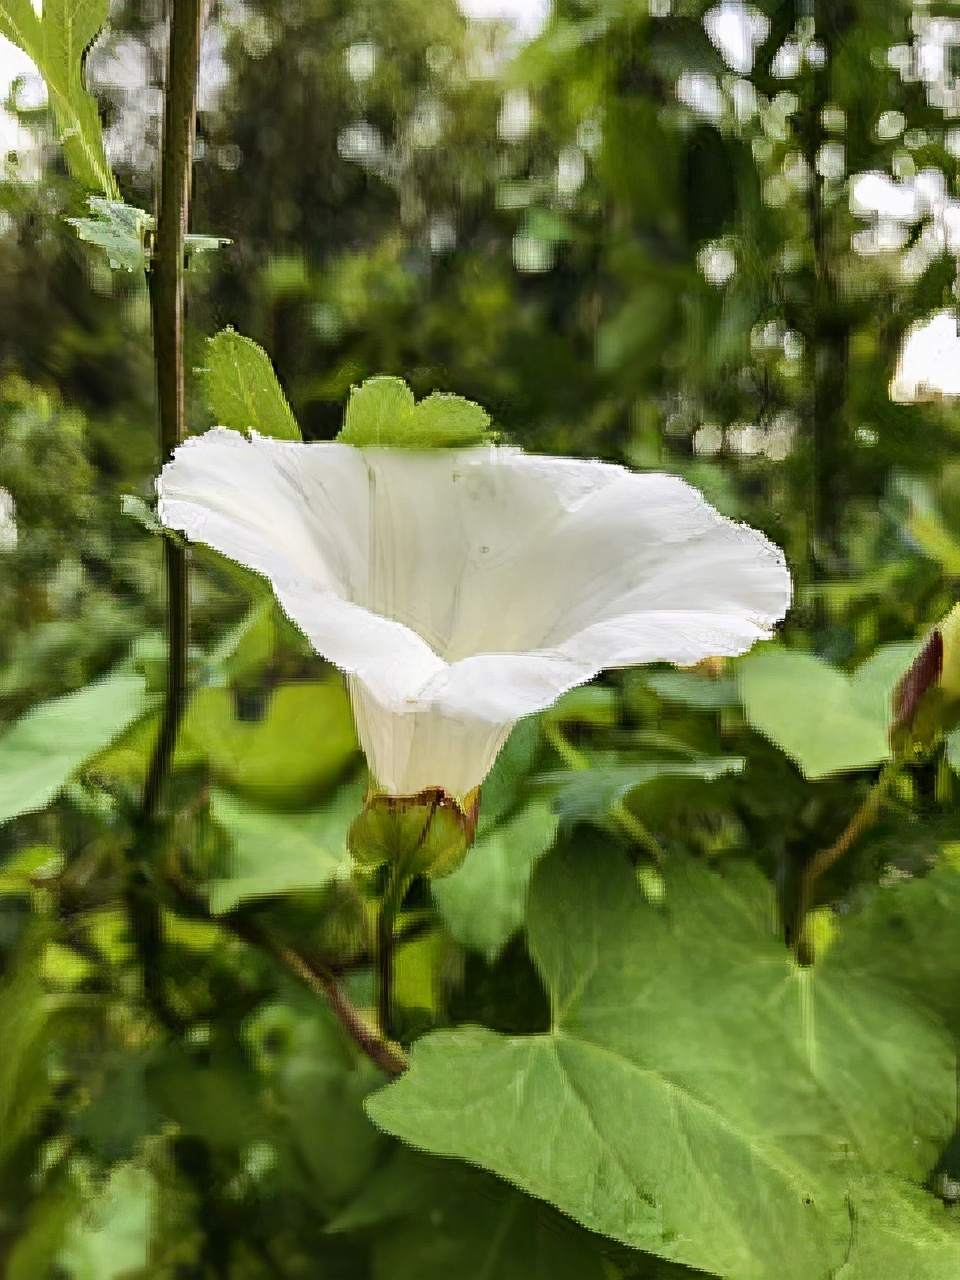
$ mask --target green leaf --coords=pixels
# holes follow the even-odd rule
[[[216,782],[263,805],[303,810],[310,808],[356,762],[359,753],[349,701],[339,677],[317,682],[293,682],[279,686],[272,693],[261,720],[238,720],[234,697],[228,688],[214,687],[199,690],[190,704],[181,735],[180,749],[185,757],[197,755],[206,761]]]
[[[555,791],[554,805],[560,820],[565,823],[603,820],[638,788],[663,778],[685,778],[710,782],[725,775],[742,772],[745,761],[739,756],[720,756],[682,759],[643,760],[631,765],[619,765],[596,769],[556,771],[540,775],[538,783]]]
[[[81,218],[66,218],[69,224],[75,227],[80,238],[105,250],[112,268],[133,272],[146,270],[147,262],[144,241],[145,233],[153,226],[154,220],[146,211],[121,202],[90,196],[88,203],[93,216]]]
[[[124,1280],[132,1274],[139,1274],[148,1265],[156,1188],[150,1172],[132,1163],[123,1163],[114,1168],[101,1192],[75,1221],[59,1259],[73,1280]]]
[[[207,341],[205,367],[200,371],[205,399],[218,424],[246,434],[251,430],[273,438],[300,441],[302,436],[267,353],[254,341],[228,327]]]
[[[797,969],[775,931],[771,889],[753,868],[738,868],[722,879],[698,864],[673,864],[667,877],[666,912],[642,902],[631,868],[598,840],[555,853],[535,872],[528,915],[529,947],[552,997],[553,1021],[549,1034],[510,1038],[476,1027],[433,1033],[416,1044],[408,1074],[367,1102],[370,1115],[389,1132],[420,1148],[474,1162],[553,1204],[585,1226],[636,1247],[737,1280],[822,1280],[843,1262],[849,1238],[848,1186],[866,1168],[922,1178],[954,1125],[955,1083],[951,1041],[920,1006],[877,980],[837,967],[813,971]]]
[[[850,1255],[835,1274],[835,1280],[878,1280],[882,1277],[900,1277],[907,1280],[955,1280],[960,1259],[960,1217],[934,1198],[907,1184],[878,1179],[858,1188],[855,1214],[852,1224]]]
[[[40,981],[40,969],[46,937],[43,929],[35,928],[18,950],[14,971],[0,985],[0,1043],[4,1047],[0,1057],[0,1163],[30,1131],[52,1097],[52,1084],[47,1070],[51,1017],[60,1007],[60,1001],[48,995]]]
[[[156,1057],[156,1048],[137,1049],[129,1047],[104,1052],[98,1058],[96,1075],[85,1082],[85,1091],[92,1094],[90,1101],[70,1118],[69,1132],[81,1141],[91,1146],[99,1156],[109,1161],[131,1158],[148,1135],[157,1131],[162,1119],[147,1090],[146,1074]]]
[[[172,1121],[185,1133],[201,1138],[218,1151],[236,1151],[267,1136],[269,1124],[255,1074],[233,1062],[206,1064],[198,1062],[179,1049],[171,1047],[164,1061],[158,1061],[147,1070],[146,1079],[150,1102],[167,1121]]]
[[[154,217],[144,210],[121,201],[92,196],[87,201],[93,217],[67,218],[67,222],[75,227],[80,238],[105,250],[112,268],[132,272],[144,272],[147,267],[146,235],[156,226]],[[185,237],[186,254],[198,254],[220,247],[231,242],[222,238],[191,234]]]
[[[481,443],[485,438],[490,422],[489,414],[479,405],[457,395],[441,392],[434,392],[419,402],[413,412],[411,442],[416,447],[458,447]]]
[[[714,679],[693,672],[676,671],[644,673],[644,683],[654,690],[664,701],[699,709],[715,710],[738,705],[740,700],[736,682],[729,678]]]
[[[73,694],[47,702],[30,712],[0,736],[0,776],[4,781],[0,799],[0,822],[45,807],[89,758],[105,747],[146,710],[143,678],[129,675],[110,675]]]
[[[219,915],[250,899],[320,887],[334,878],[347,862],[346,836],[349,826],[363,802],[363,786],[353,785],[340,789],[331,805],[310,813],[276,813],[215,788],[210,794],[211,816],[232,838],[230,874],[209,883],[210,911]]]
[[[867,768],[889,758],[887,732],[891,717],[891,695],[896,682],[910,664],[916,645],[887,645],[860,667],[853,678],[812,654],[769,648],[750,655],[739,663],[737,674],[745,713],[750,723],[790,757],[807,778],[816,779],[842,771]]]
[[[434,392],[416,405],[412,391],[402,379],[389,376],[375,376],[352,388],[345,415],[344,425],[337,438],[340,442],[359,447],[422,448],[464,447],[481,443],[488,438],[489,416],[479,405],[453,394]]]
[[[534,802],[498,826],[480,835],[459,870],[444,879],[433,882],[432,890],[435,901],[454,938],[462,944],[482,952],[492,963],[512,935],[523,923],[530,877],[535,865],[552,844],[557,829],[557,818],[546,804]]]
[[[541,713],[544,720],[560,724],[578,723],[592,726],[611,727],[618,723],[618,704],[615,690],[597,685],[578,686],[563,694],[553,706]]]
[[[47,1180],[42,1196],[34,1201],[27,1210],[22,1228],[13,1243],[6,1260],[5,1280],[34,1280],[48,1276],[61,1251],[67,1233],[82,1205],[79,1190],[64,1175]]]
[[[33,891],[35,878],[50,874],[56,874],[62,869],[63,859],[56,849],[47,845],[29,845],[16,852],[12,857],[0,864],[0,895],[9,894],[28,894]]]
[[[596,1242],[552,1210],[479,1172],[400,1151],[391,1163],[374,1175],[372,1191],[389,1211],[374,1219],[377,1223],[401,1216],[398,1210],[406,1210],[401,1221],[374,1236],[373,1280],[543,1280],[603,1280],[608,1275]],[[380,1208],[365,1190],[361,1194],[368,1218]]]
[[[511,732],[482,787],[480,802],[479,835],[483,834],[488,824],[495,823],[519,804],[526,792],[528,779],[536,761],[541,743],[541,730],[537,717],[529,717],[520,721]]]
[[[83,86],[83,62],[87,52],[108,16],[109,0],[44,0],[41,17],[37,17],[30,0],[0,0],[0,31],[33,60],[45,82],[67,162],[73,176],[89,188],[99,191],[111,199],[118,199],[118,189],[105,153],[97,103]]]
[[[904,1000],[918,1004],[943,1020],[960,1044],[960,947],[956,944],[960,918],[960,868],[944,860],[927,875],[913,877],[877,888],[861,911],[842,915],[840,933],[825,964],[826,969],[880,979],[903,992]]]
[[[337,438],[342,442],[358,446],[393,443],[401,424],[408,422],[414,410],[415,404],[413,393],[404,381],[399,378],[382,375],[368,379],[359,386],[351,389],[343,426]]]
[[[329,1209],[338,1207],[357,1196],[384,1153],[385,1140],[363,1112],[363,1101],[383,1078],[367,1059],[357,1057],[326,1007],[303,1004],[303,1008],[280,1004],[263,1008],[254,1021],[252,1036],[283,1045],[271,1063],[271,1094],[286,1122],[285,1142],[290,1143],[296,1162],[310,1178],[309,1203]]]

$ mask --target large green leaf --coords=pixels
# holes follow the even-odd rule
[[[386,1130],[423,1149],[472,1161],[553,1203],[589,1228],[670,1259],[740,1280],[824,1280],[843,1260],[849,1235],[848,1186],[866,1168],[922,1178],[954,1124],[955,1082],[951,1040],[921,1007],[878,979],[837,966],[822,972],[797,969],[776,934],[770,888],[751,867],[720,877],[696,864],[671,868],[664,910],[643,903],[630,867],[597,840],[552,855],[535,873],[528,916],[529,946],[551,995],[553,1022],[549,1034],[507,1038],[476,1026],[431,1034],[416,1045],[408,1075],[368,1101],[368,1111]]]
[[[889,754],[887,732],[891,717],[891,695],[896,682],[910,664],[917,649],[913,644],[884,646],[851,677],[812,654],[769,648],[750,655],[738,665],[738,679],[745,713],[750,723],[789,756],[807,778],[816,779],[837,772],[866,768],[885,760]]]
[[[826,970],[878,978],[903,992],[905,999],[916,1002],[943,1020],[960,1042],[960,868],[945,861],[927,875],[878,888],[859,913],[842,916],[839,937],[824,962]]]
[[[306,813],[280,813],[263,808],[219,789],[211,791],[211,815],[233,840],[229,875],[213,880],[209,886],[210,910],[218,915],[249,899],[323,886],[336,876],[347,860],[346,832],[363,803],[363,788],[357,784],[340,789],[331,805]]]
[[[201,372],[203,390],[208,405],[218,424],[246,434],[251,430],[274,438],[299,441],[302,436],[267,353],[252,340],[227,327],[209,340],[206,346],[205,366]]]
[[[0,822],[44,807],[88,759],[106,746],[146,710],[145,683],[140,676],[117,674],[102,679],[70,695],[47,702],[30,712],[0,736],[0,777],[3,785],[0,794]]]
[[[109,0],[44,0],[40,17],[36,15],[30,0],[0,0],[0,33],[12,41],[33,60],[46,84],[67,162],[73,175],[86,186],[113,199],[118,198],[118,189],[105,153],[97,103],[83,86],[83,63],[86,53],[108,16]]]
[[[464,945],[483,952],[492,963],[513,933],[522,925],[530,876],[534,866],[554,841],[558,819],[546,804],[534,802],[502,824],[480,835],[460,868],[448,877],[432,882],[433,896],[454,937]]]

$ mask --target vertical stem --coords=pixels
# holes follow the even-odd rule
[[[149,276],[159,417],[159,445],[162,463],[185,436],[183,327],[184,323],[184,245],[188,220],[203,0],[170,0],[170,31],[155,251]],[[162,964],[163,939],[160,910],[146,864],[156,848],[157,822],[185,703],[188,620],[187,564],[184,549],[168,539],[163,543],[167,597],[167,682],[160,729],[146,778],[126,893],[126,904],[132,938],[141,962],[144,996],[160,1023],[175,1035],[180,1025],[165,999]]]
[[[394,960],[396,923],[402,901],[409,883],[400,866],[393,866],[388,869],[388,879],[382,899],[378,906],[376,925],[375,954],[377,979],[378,1024],[381,1036],[388,1042],[394,1040]]]
[[[188,222],[203,0],[171,0],[170,32],[156,240],[150,282],[159,413],[159,440],[161,461],[166,461],[185,435],[183,330],[184,324],[184,245]],[[164,544],[168,615],[167,687],[161,727],[144,790],[143,817],[148,824],[156,817],[172,758],[186,697],[186,660],[188,629],[187,569],[185,551],[168,539]]]

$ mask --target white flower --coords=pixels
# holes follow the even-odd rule
[[[939,400],[960,396],[960,340],[957,314],[952,310],[943,310],[911,327],[905,336],[895,375],[889,387],[890,398],[898,403]]]
[[[376,781],[391,794],[412,794],[433,786],[461,798],[481,783],[517,719],[548,707],[566,690],[589,680],[602,669],[658,661],[689,665],[707,656],[742,654],[783,616],[790,599],[790,581],[782,553],[756,531],[720,517],[695,490],[674,476],[636,473],[602,462],[528,455],[517,449],[486,446],[460,450],[359,449],[341,443],[288,443],[218,428],[182,445],[157,481],[161,521],[269,578],[281,606],[322,655],[348,674],[360,738]]]
[[[15,502],[11,492],[0,486],[0,552],[16,550],[18,537]]]

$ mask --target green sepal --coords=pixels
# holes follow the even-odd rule
[[[928,634],[918,655],[897,686],[893,696],[893,716],[890,731],[891,746],[897,755],[926,754],[944,737],[960,725],[960,604],[957,604]]]
[[[401,378],[383,375],[370,378],[351,390],[343,426],[337,438],[339,442],[359,447],[427,449],[432,448],[461,448],[486,443],[492,439],[489,414],[479,405],[454,394],[436,391],[416,404],[412,391]]]
[[[388,863],[403,879],[409,880],[418,875],[436,879],[449,875],[460,867],[473,840],[476,822],[476,815],[439,789],[430,789],[411,796],[371,794],[349,829],[347,840],[349,850],[356,866],[371,869]]]

